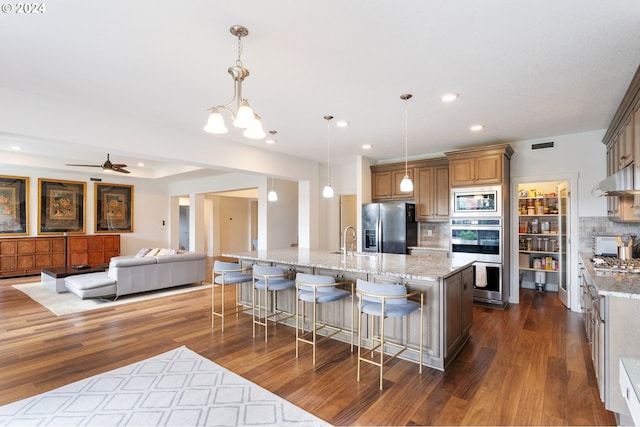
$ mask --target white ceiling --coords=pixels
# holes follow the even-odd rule
[[[327,163],[325,114],[351,122],[348,128],[331,130],[332,162],[344,162],[360,154],[379,161],[404,158],[404,104],[399,95],[413,93],[408,105],[408,157],[423,157],[471,145],[533,139],[607,128],[640,61],[640,3],[636,0],[549,0],[527,1],[499,0],[353,0],[349,1],[251,0],[236,1],[98,0],[59,0],[47,3],[44,14],[3,13],[0,17],[0,86],[105,112],[105,117],[123,116],[147,123],[151,133],[158,122],[185,134],[184,144],[194,132],[202,133],[209,107],[227,102],[233,96],[233,85],[227,70],[237,59],[237,42],[228,29],[233,24],[245,25],[251,34],[244,38],[243,63],[251,72],[244,85],[244,95],[263,119],[265,130],[277,130],[276,145],[246,139],[233,129],[227,134],[206,136]],[[25,134],[15,135],[0,117],[0,163],[21,163],[33,150],[46,157],[34,158],[44,164],[103,163],[107,151]],[[163,157],[161,150],[144,159],[121,150],[110,155],[113,162],[133,165],[140,160],[158,176],[175,174],[167,160],[182,173],[194,168]],[[441,94],[457,91],[459,99],[449,105],[440,101]],[[29,146],[22,154],[9,151],[14,144]],[[473,134],[468,127],[478,122],[486,128]],[[366,143],[374,147],[365,153],[360,146]]]

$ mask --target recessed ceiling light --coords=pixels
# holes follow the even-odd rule
[[[477,125],[472,125],[470,128],[471,131],[479,131],[483,129],[484,127],[484,126],[480,124],[475,124]]]
[[[20,151],[21,149],[21,147],[17,146],[12,146],[11,149],[15,151]]]
[[[349,126],[349,122],[344,120],[340,120],[342,121],[337,121],[336,124],[337,127],[345,127]]]
[[[137,166],[142,167],[146,166],[145,165],[144,163],[140,162],[139,163],[138,161]]]
[[[445,102],[451,102],[456,100],[459,96],[459,94],[455,93],[447,93],[449,94],[444,94],[441,98],[442,101]]]
[[[372,145],[370,144],[363,144],[362,147],[362,149],[367,150],[371,149],[372,147]]]
[[[265,142],[267,144],[274,144],[276,141],[275,140],[270,138],[271,139],[266,139]]]

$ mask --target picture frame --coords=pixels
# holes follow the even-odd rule
[[[38,206],[39,212],[38,217],[39,223],[38,234],[83,233],[85,232],[86,183],[82,182],[59,180],[53,180],[39,177],[38,194]]]
[[[95,205],[95,233],[112,232],[133,232],[133,210],[134,194],[133,185],[101,183],[96,182],[94,185]]]
[[[0,236],[23,235],[29,235],[29,177],[0,175]]]

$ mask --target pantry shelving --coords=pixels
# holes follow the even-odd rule
[[[556,187],[546,188],[539,188],[520,189],[518,193],[518,209],[519,231],[518,235],[519,249],[519,269],[521,286],[534,287],[538,290],[558,290],[558,286],[564,276],[565,263],[564,249],[566,238],[563,225],[566,223],[563,217],[562,202]]]

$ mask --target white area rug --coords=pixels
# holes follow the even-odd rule
[[[87,425],[108,426],[231,426],[242,425],[265,426],[325,426],[329,424],[274,394],[205,358],[183,346],[143,361],[79,381],[42,394],[0,407],[0,425],[45,426],[83,426]]]
[[[88,299],[82,300],[70,292],[57,293],[47,287],[40,282],[34,283],[11,285],[16,289],[26,294],[35,301],[42,305],[58,316],[68,314],[108,307],[162,297],[211,288],[211,284],[194,284],[137,294],[127,295],[120,297],[115,301],[102,300],[98,299]]]

